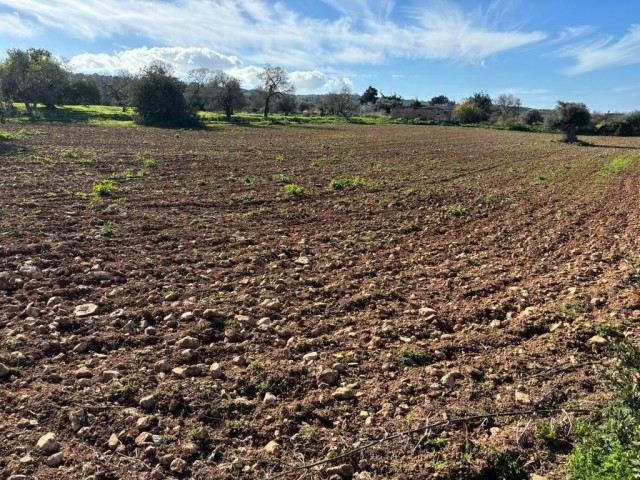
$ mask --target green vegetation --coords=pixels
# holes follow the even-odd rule
[[[367,188],[375,186],[377,184],[373,181],[359,176],[357,176],[350,178],[332,179],[330,183],[330,189],[339,191],[362,188]]]
[[[447,210],[451,215],[460,217],[463,216],[467,215],[468,211],[467,210],[463,205],[459,204],[454,204],[447,207]]]
[[[636,162],[638,158],[639,158],[637,154],[627,154],[622,156],[616,157],[612,159],[601,169],[595,174],[601,181],[607,178],[618,174],[632,167]]]
[[[108,196],[112,194],[116,187],[112,180],[104,180],[93,185],[92,192],[93,197],[103,197]]]
[[[307,191],[306,187],[298,185],[294,183],[289,183],[291,184],[285,184],[283,188],[286,195],[292,196],[301,197],[306,195],[308,191]]]
[[[399,353],[400,360],[404,364],[413,365],[417,365],[419,366],[428,364],[430,359],[428,353],[421,349],[416,349],[402,348]]]
[[[596,422],[581,422],[574,425],[575,447],[569,459],[568,478],[572,480],[630,480],[638,478],[640,474],[640,382],[640,348],[631,340],[625,340],[616,345],[616,365],[607,376],[606,383],[614,398],[599,414]]]

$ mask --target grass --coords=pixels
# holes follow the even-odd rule
[[[625,340],[616,345],[616,365],[607,376],[606,383],[613,397],[609,404],[599,412],[599,418],[594,422],[579,422],[574,426],[575,446],[568,463],[568,478],[572,480],[628,480],[637,479],[640,475],[640,382],[640,348],[631,340]]]
[[[400,360],[403,364],[418,365],[418,366],[425,365],[429,363],[429,356],[424,350],[420,349],[416,349],[402,348],[399,353]]]
[[[609,177],[617,175],[626,170],[632,167],[636,162],[638,158],[638,154],[628,154],[622,156],[616,157],[612,159],[601,169],[596,173],[596,177],[601,180],[604,180]]]

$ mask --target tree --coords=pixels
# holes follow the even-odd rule
[[[143,69],[140,77],[135,80],[131,86],[131,103],[136,109],[141,123],[148,124],[153,124],[157,123],[174,125],[196,124],[195,112],[188,105],[184,96],[185,85],[173,75],[173,69],[168,65],[161,63],[155,63]]]
[[[185,92],[185,96],[189,105],[198,110],[205,110],[205,100],[203,96],[204,91],[207,85],[213,81],[214,72],[207,68],[199,68],[188,71],[189,82],[186,87]]]
[[[501,116],[504,117],[513,117],[518,115],[522,104],[520,99],[512,94],[507,94],[503,93],[498,96],[495,103]]]
[[[263,71],[258,76],[262,83],[259,88],[261,95],[264,100],[264,118],[268,118],[270,104],[271,100],[285,94],[292,94],[295,90],[295,86],[290,80],[287,72],[282,68],[278,66],[274,67],[266,65]]]
[[[468,100],[457,105],[454,110],[453,117],[456,121],[463,124],[474,123],[478,123],[486,119],[486,114],[476,103],[471,100]]]
[[[129,93],[129,90],[134,81],[134,77],[128,70],[121,70],[114,76],[109,76],[103,77],[103,86],[107,94],[105,100],[109,99],[112,103],[121,107],[123,112],[127,110]]]
[[[360,100],[360,104],[369,104],[367,103],[375,104],[378,99],[378,91],[375,87],[369,86],[365,91],[361,97]]]
[[[445,95],[439,95],[431,98],[430,103],[433,107],[433,105],[437,105],[446,104],[450,102],[449,98]]]
[[[60,62],[48,50],[31,48],[27,50],[11,49],[7,51],[7,57],[0,66],[0,75],[2,91],[7,97],[24,103],[28,114],[32,115],[37,103],[44,103],[46,108],[54,109],[70,79],[70,74]]]
[[[340,91],[327,93],[325,100],[326,109],[332,114],[347,117],[349,112],[353,109],[352,91],[349,85],[344,84]]]
[[[101,97],[100,92],[95,82],[90,79],[79,79],[71,81],[71,82],[63,92],[63,99],[66,104],[75,105],[99,105],[101,102]]]
[[[391,109],[396,108],[403,105],[404,101],[401,96],[400,96],[395,93],[388,96],[382,95],[377,103],[379,110],[384,110],[387,114],[390,113]]]
[[[479,91],[481,92],[476,92],[470,97],[466,100],[475,104],[478,108],[484,112],[484,116],[483,120],[487,119],[491,115],[493,108],[493,103],[491,98],[485,91]]]
[[[411,108],[415,109],[419,109],[423,106],[421,101],[420,100],[416,98],[411,104]]]
[[[522,114],[521,118],[522,122],[528,125],[532,125],[536,123],[540,123],[544,121],[542,114],[539,110],[535,109],[530,109]]]
[[[235,110],[242,107],[246,104],[246,100],[239,79],[231,76],[222,71],[216,71],[210,81],[207,85],[205,91],[205,98],[210,95],[215,105],[221,107],[224,111],[228,120],[230,120]]]
[[[565,135],[563,141],[567,143],[575,143],[577,140],[577,128],[590,124],[591,115],[585,104],[581,103],[558,101],[556,108],[548,120],[548,125],[550,129],[562,131]]]
[[[285,94],[280,97],[277,106],[277,110],[285,115],[288,115],[295,112],[297,107],[297,100],[295,95],[289,94]]]

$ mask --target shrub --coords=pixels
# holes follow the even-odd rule
[[[532,109],[525,112],[521,115],[521,120],[524,124],[528,125],[532,125],[536,123],[540,123],[544,121],[542,114],[538,109]]]
[[[109,196],[115,188],[113,181],[109,180],[104,180],[95,184],[92,189],[92,194],[97,197]]]
[[[375,185],[375,182],[358,176],[352,178],[332,179],[330,183],[330,188],[337,191],[353,189],[370,187]]]
[[[289,183],[291,184],[287,184],[283,187],[285,194],[286,194],[290,196],[305,196],[307,193],[307,189],[303,186],[298,185],[294,183]]]
[[[454,120],[464,124],[471,123],[480,123],[488,118],[487,113],[472,101],[467,101],[456,105],[453,115]]]

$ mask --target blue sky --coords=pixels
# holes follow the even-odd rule
[[[71,0],[0,0],[0,53],[9,48],[43,47],[67,61],[74,72],[112,73],[124,68],[134,73],[156,59],[171,63],[181,77],[198,66],[224,70],[240,78],[246,89],[257,83],[256,75],[267,63],[287,68],[300,93],[323,93],[341,88],[346,83],[359,94],[371,84],[385,94],[397,93],[406,98],[428,99],[442,93],[457,101],[481,89],[493,96],[509,92],[521,98],[525,106],[551,108],[557,100],[585,102],[593,111],[628,111],[640,109],[640,2],[636,0],[477,0]]]

